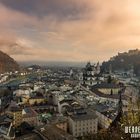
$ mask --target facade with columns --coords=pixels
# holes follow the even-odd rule
[[[99,61],[97,64],[93,65],[92,66],[90,62],[89,61],[86,65],[86,66],[83,70],[81,74],[80,72],[80,78],[79,76],[80,84],[88,86],[92,86],[96,84],[97,84],[97,75],[101,74],[100,73],[100,68]]]

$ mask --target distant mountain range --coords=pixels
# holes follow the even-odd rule
[[[122,70],[126,71],[131,69],[133,68],[136,75],[140,76],[140,50],[136,49],[137,50],[130,50],[127,52],[119,53],[115,56],[111,57],[109,61],[103,62],[101,68],[102,71],[109,71],[110,67],[112,70],[113,71],[118,70]],[[19,66],[17,62],[15,60],[5,53],[1,51],[0,52],[0,73],[12,71],[19,70]],[[65,66],[74,67],[84,67],[86,63],[84,62],[53,62],[49,61],[47,62],[20,62],[18,63],[22,66],[30,66],[35,64],[36,65],[44,66],[67,67]]]
[[[19,66],[17,62],[15,60],[5,53],[1,51],[0,52],[0,73],[8,72],[13,71],[19,70]]]
[[[80,68],[85,67],[85,66],[87,62],[73,62],[67,61],[69,62],[65,61],[30,61],[26,62],[18,62],[21,66],[25,67],[35,65],[43,66],[54,67],[79,67]]]
[[[117,70],[122,70],[126,71],[132,69],[134,69],[134,73],[139,76],[140,76],[140,50],[136,49],[137,50],[130,50],[127,52],[121,53],[117,53],[119,54],[113,57],[111,57],[109,61],[105,62],[102,63],[102,70],[105,71],[109,71],[110,67],[112,70],[112,71]]]

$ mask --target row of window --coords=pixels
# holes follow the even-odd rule
[[[85,122],[80,121],[76,123],[75,122],[75,126],[83,125],[83,126],[87,125],[88,126],[96,125],[98,123],[95,121],[83,121]]]
[[[84,131],[94,130],[98,128],[96,127],[85,127],[83,128],[75,128],[75,131],[81,131],[86,132]]]
[[[84,136],[90,134],[96,133],[98,131],[95,130],[91,131],[93,130],[86,132],[75,132],[74,135],[78,137],[80,136]]]

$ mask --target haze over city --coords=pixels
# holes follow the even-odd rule
[[[0,140],[93,140],[127,140],[140,139],[140,46],[140,0],[0,0]]]
[[[0,39],[0,49],[5,52],[11,56],[17,61],[85,61],[99,61],[108,60],[111,56],[115,55],[119,52],[123,52],[131,49],[140,48],[140,42],[139,38],[140,34],[140,7],[139,9],[140,1],[138,0],[98,0],[94,1],[88,0],[32,0],[0,0],[0,32],[1,30]]]

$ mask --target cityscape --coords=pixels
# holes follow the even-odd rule
[[[113,140],[127,140],[140,139],[140,40],[139,42],[140,28],[140,11],[138,6],[140,2],[136,0],[132,1],[116,1],[111,0],[107,1],[75,0],[24,0],[20,1],[16,0],[0,0],[0,57],[0,140]]]
[[[26,139],[49,140],[75,140],[82,139],[86,140],[99,139],[111,139],[111,137],[116,137],[116,139],[130,139],[132,136],[125,134],[125,126],[138,125],[139,123],[140,88],[139,79],[136,75],[132,66],[127,70],[113,70],[113,67],[110,63],[109,67],[104,70],[103,65],[104,64],[87,62],[84,67],[72,67],[42,66],[36,65],[28,66],[21,70],[2,73],[0,83],[1,92],[0,107],[1,111],[0,120],[0,129],[1,139],[11,139],[22,140]],[[140,57],[140,50],[134,50],[127,53],[129,54],[133,52],[134,56],[138,52]],[[134,136],[135,137],[139,138],[139,133]]]

